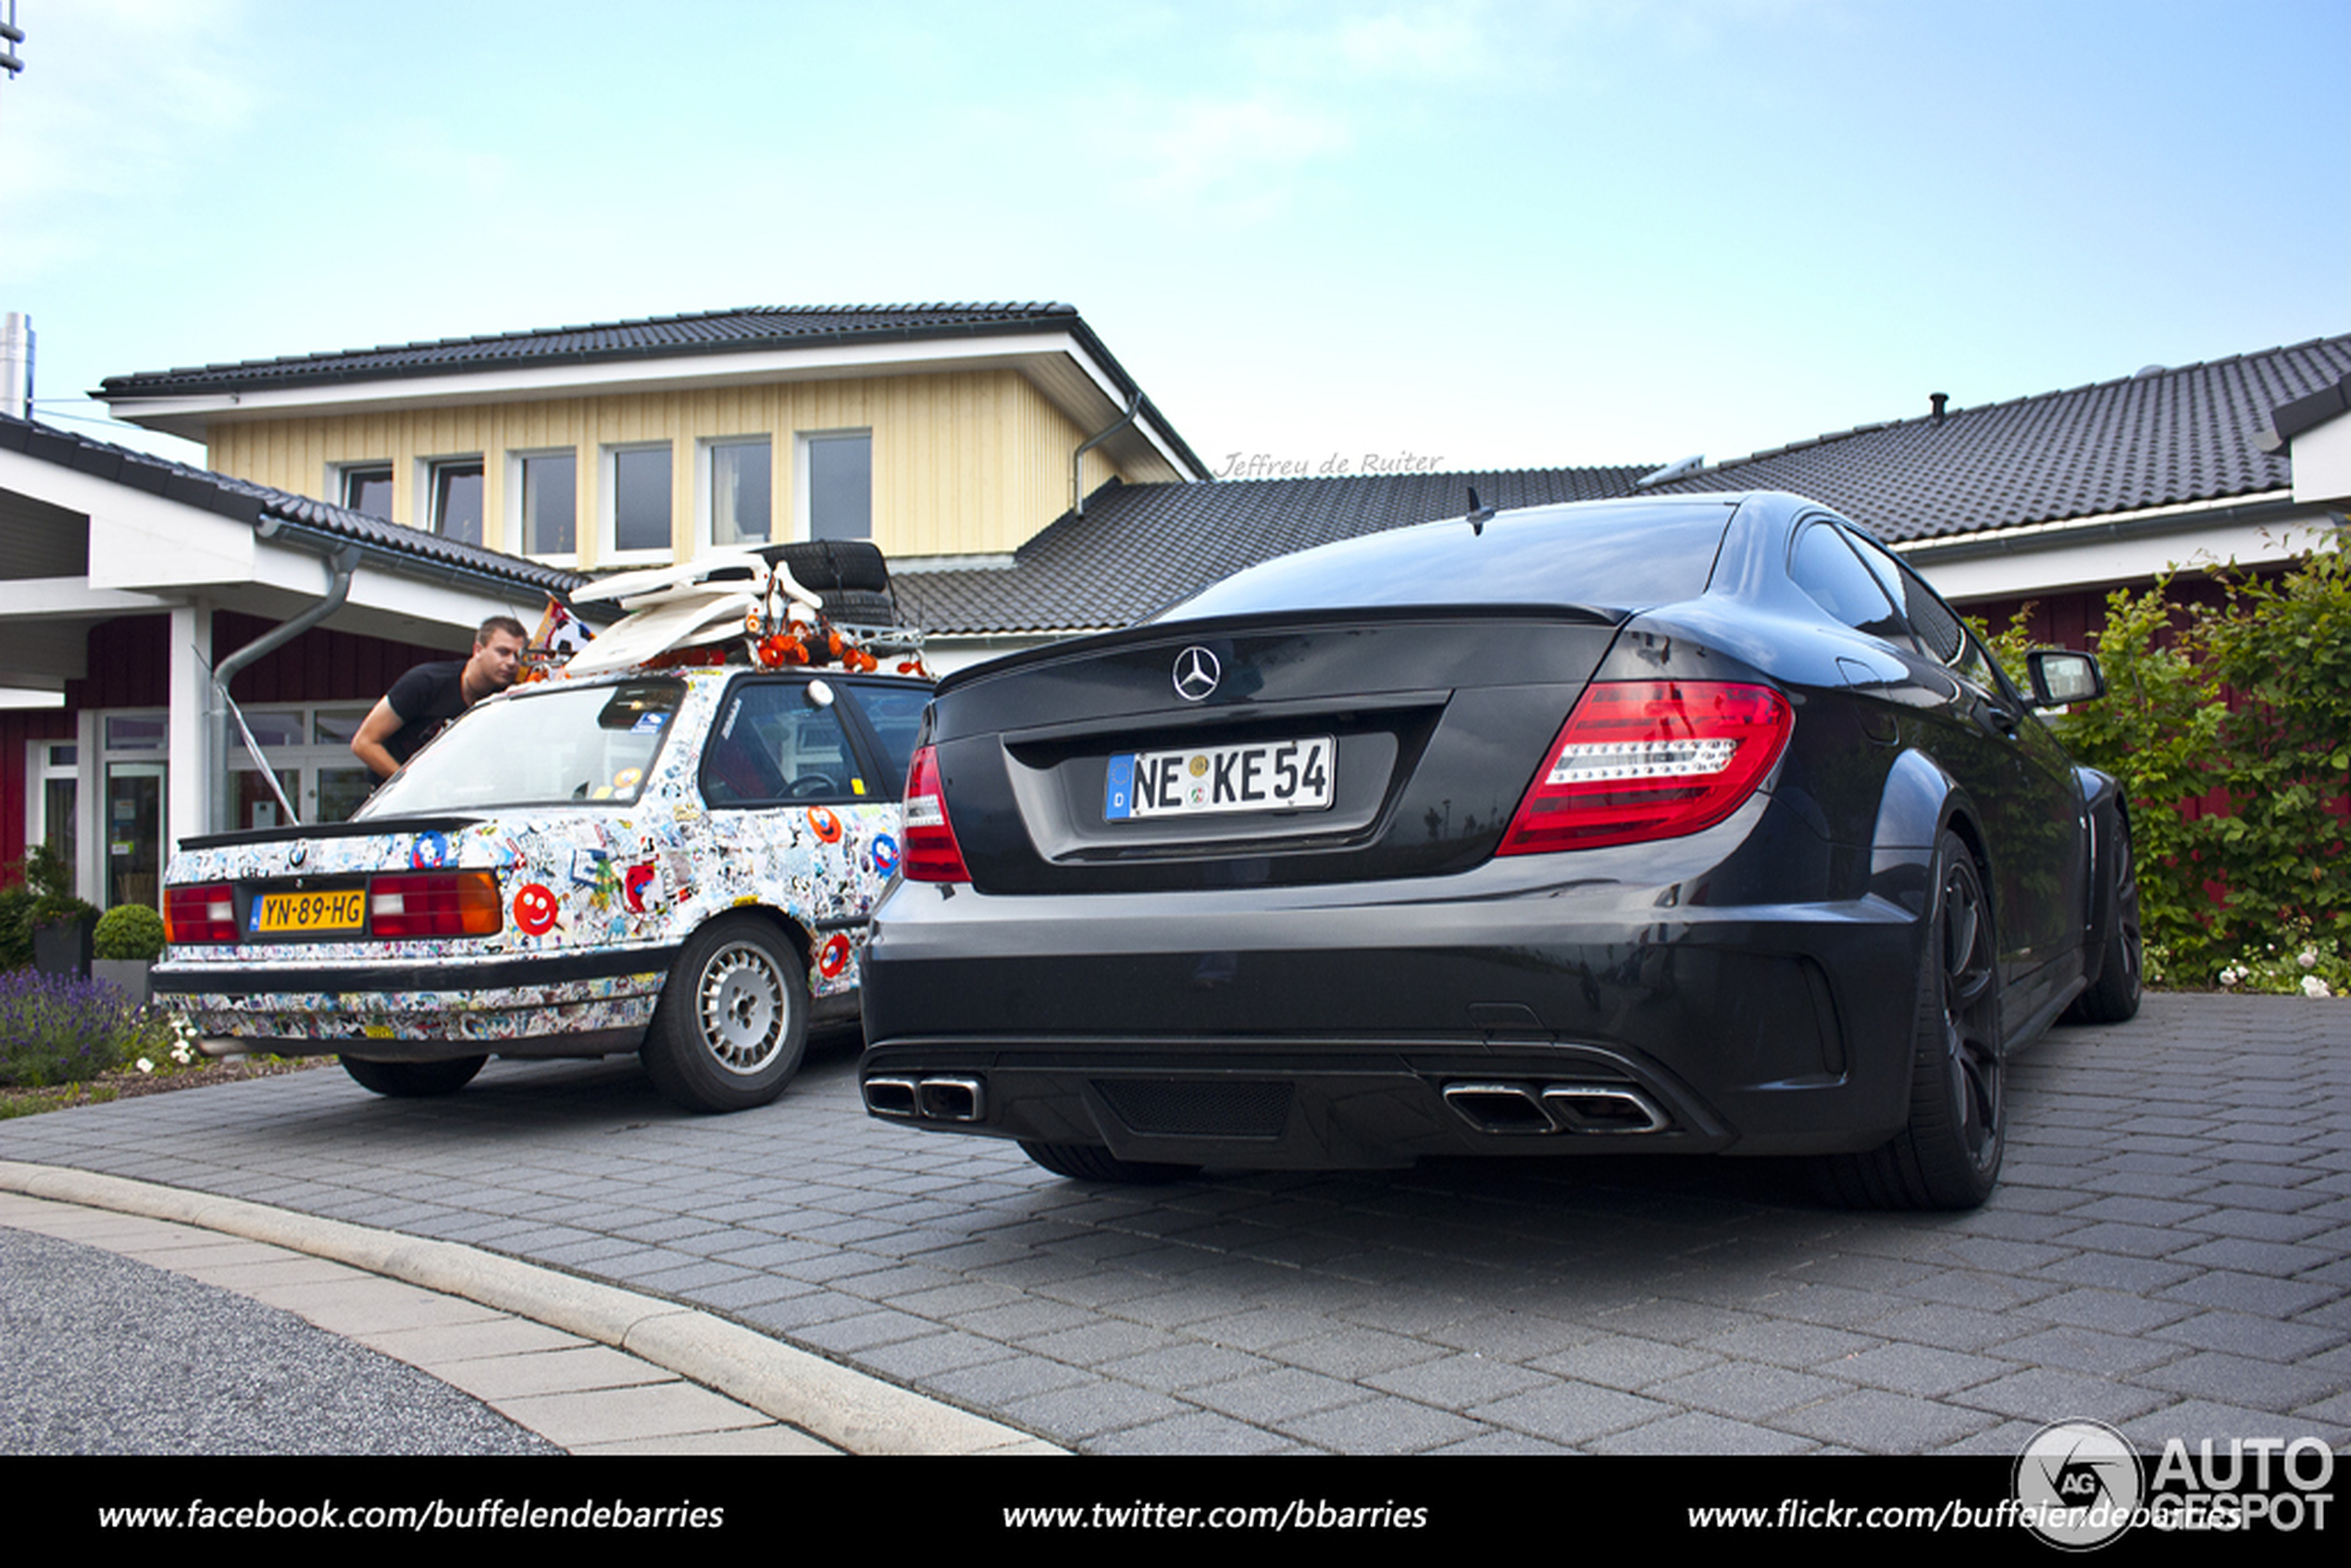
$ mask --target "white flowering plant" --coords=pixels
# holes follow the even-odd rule
[[[2284,930],[2279,939],[2241,955],[2220,969],[2213,979],[2223,991],[2248,993],[2297,994],[2316,999],[2351,995],[2351,956],[2334,938],[2313,936],[2307,928]]]

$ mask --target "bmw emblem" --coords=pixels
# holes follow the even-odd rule
[[[288,865],[298,869],[307,861],[308,847],[306,841],[297,840],[293,845],[288,854]]]
[[[1186,649],[1177,656],[1174,670],[1174,687],[1178,696],[1188,702],[1201,702],[1215,691],[1221,677],[1221,666],[1215,655],[1205,647],[1195,645]]]

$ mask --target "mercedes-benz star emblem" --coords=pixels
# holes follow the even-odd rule
[[[1214,691],[1221,677],[1221,666],[1215,655],[1204,647],[1195,645],[1185,650],[1176,659],[1174,673],[1174,688],[1181,698],[1193,703],[1203,700]]]

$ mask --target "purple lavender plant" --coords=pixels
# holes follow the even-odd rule
[[[0,1087],[41,1087],[87,1080],[125,1062],[139,1043],[140,1015],[119,990],[106,982],[20,969],[0,974]]]

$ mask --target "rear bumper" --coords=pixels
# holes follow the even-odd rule
[[[1681,884],[1561,879],[1561,861],[1498,863],[1433,891],[1431,883],[1039,898],[982,897],[968,888],[902,883],[878,909],[865,958],[866,1097],[877,1115],[936,1129],[1102,1147],[1127,1160],[1264,1167],[1344,1168],[1399,1164],[1431,1154],[1662,1151],[1762,1153],[1833,1152],[1875,1147],[1906,1123],[1922,924],[1912,900],[1874,894],[1838,903],[1712,906],[1680,902]]]
[[[425,1061],[492,1052],[518,1056],[592,1055],[636,1049],[650,1023],[678,949],[666,946],[606,952],[455,961],[447,958],[301,964],[274,959],[249,964],[181,961],[156,965],[150,977],[156,1000],[187,1014],[201,1034],[281,1055],[360,1053],[386,1061]]]

